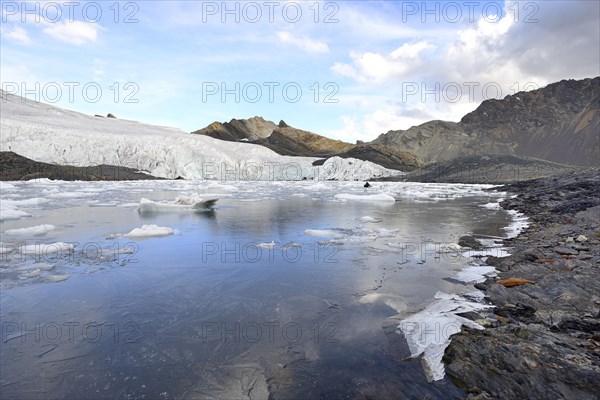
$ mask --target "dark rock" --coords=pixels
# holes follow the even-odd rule
[[[480,250],[484,248],[484,247],[478,240],[473,237],[468,235],[464,235],[459,238],[458,243],[461,247],[466,247],[470,248],[474,250]]]
[[[562,255],[578,255],[579,253],[578,251],[572,248],[563,247],[561,246],[556,246],[558,247],[554,247],[554,251]]]
[[[502,189],[515,193],[516,197],[502,203],[503,207],[524,212],[529,218],[530,228],[515,240],[504,241],[508,245],[513,246],[512,255],[502,259],[489,257],[487,261],[500,271],[497,277],[476,285],[496,307],[494,311],[499,322],[482,331],[467,329],[455,335],[445,353],[446,372],[463,387],[477,389],[495,399],[531,398],[540,399],[600,399],[600,359],[598,355],[600,336],[600,275],[598,271],[600,260],[600,246],[591,242],[597,239],[597,230],[586,229],[597,222],[600,208],[600,173],[597,169],[581,172],[507,185]],[[536,283],[506,288],[496,283],[511,278],[527,279]],[[589,238],[587,243],[570,242],[563,246],[558,243],[580,235]],[[585,252],[585,259],[576,251],[575,246],[590,247]],[[480,392],[469,390],[476,397]],[[553,209],[565,210],[556,214]]]
[[[282,128],[286,128],[290,126],[282,120],[281,119],[278,125],[278,127]]]
[[[111,118],[115,119],[117,118],[114,114],[110,113],[108,113],[107,116],[107,118]]]
[[[12,152],[0,152],[0,180],[5,181],[27,180],[44,178],[69,181],[78,180],[85,181],[130,180],[160,179],[130,168],[107,165],[102,165],[87,167],[62,166],[47,163],[37,162]]]

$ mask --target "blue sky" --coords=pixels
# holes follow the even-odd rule
[[[596,1],[448,1],[305,1],[168,1],[102,2],[2,1],[0,75],[3,90],[89,114],[113,113],[119,117],[194,131],[212,122],[259,115],[276,122],[283,118],[290,125],[347,141],[370,140],[391,129],[403,129],[433,119],[458,121],[462,115],[475,109],[483,99],[535,88],[561,79],[593,77],[600,74],[600,3]]]

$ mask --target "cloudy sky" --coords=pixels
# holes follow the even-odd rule
[[[534,89],[562,79],[600,76],[600,6],[598,1],[381,1],[273,1],[110,1],[104,2],[2,1],[0,76],[3,90],[89,114],[115,113],[118,117],[171,126],[192,132],[213,122],[259,115],[276,122],[282,119],[293,126],[348,141],[371,140],[390,129],[405,129],[431,119],[458,121],[465,113],[473,111],[484,98],[501,98],[516,91]]]

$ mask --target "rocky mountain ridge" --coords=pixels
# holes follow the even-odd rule
[[[357,145],[325,137],[317,134],[292,127],[282,120],[278,125],[259,117],[252,118],[239,120],[233,119],[228,123],[215,122],[205,128],[192,132],[192,134],[201,134],[228,141],[246,141],[266,147],[281,155],[290,156],[323,157],[323,160],[316,161],[315,165],[320,165],[328,158],[337,156],[343,158],[355,158],[376,163],[387,168],[405,171],[410,171],[423,166],[422,162],[412,154],[395,147],[362,143]]]
[[[446,161],[463,156],[491,154],[495,155],[506,154],[527,157],[532,157],[563,164],[589,166],[598,166],[600,158],[600,77],[578,80],[563,80],[539,89],[507,96],[501,100],[492,99],[484,101],[476,110],[466,115],[457,123],[442,121],[432,121],[404,130],[388,131],[370,143],[399,147],[404,150],[413,153],[426,163]]]

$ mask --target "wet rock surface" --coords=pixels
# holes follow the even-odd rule
[[[506,185],[505,189],[518,195],[501,203],[504,208],[518,210],[528,215],[531,225],[518,237],[505,242],[512,250],[512,256],[504,258],[489,257],[488,262],[500,271],[497,278],[491,278],[476,286],[484,292],[488,300],[495,305],[494,314],[495,323],[483,331],[465,330],[454,336],[445,354],[446,371],[458,385],[468,389],[470,399],[499,399],[520,398],[543,399],[598,399],[600,395],[600,176],[598,169],[555,177]],[[499,284],[500,280],[527,280],[533,283],[510,286]]]

